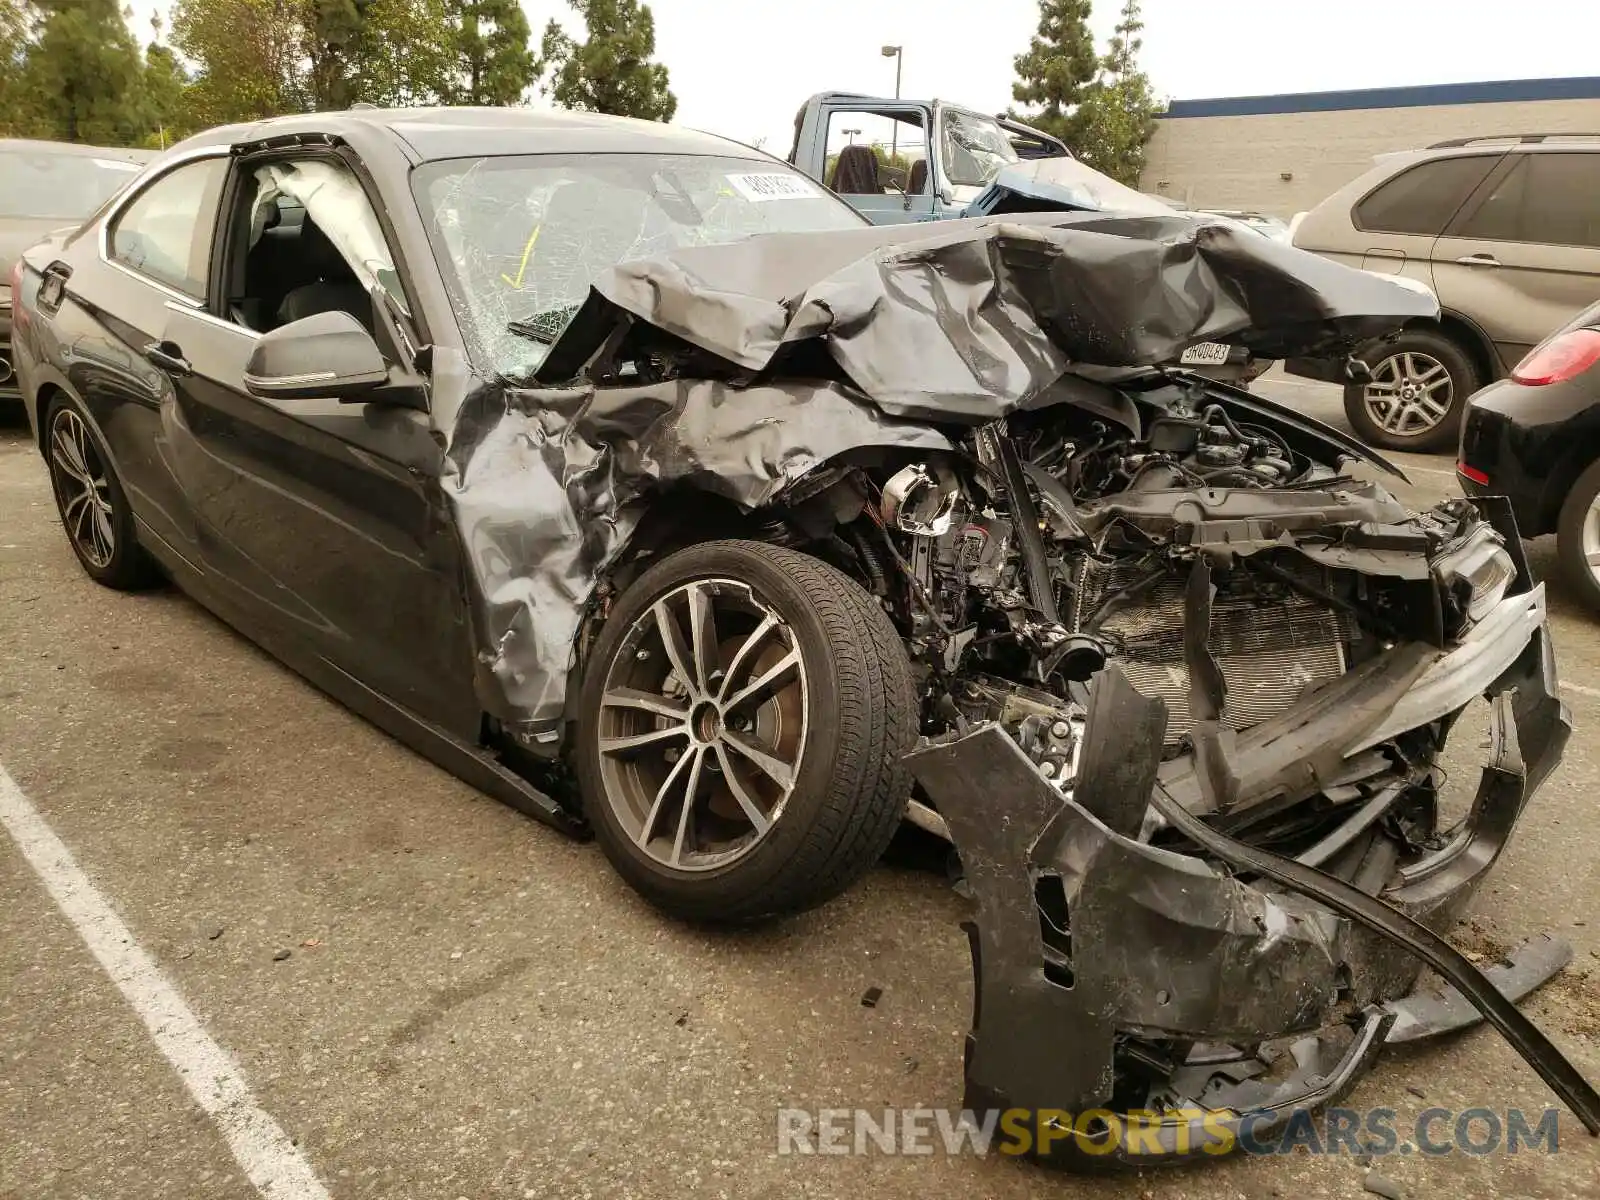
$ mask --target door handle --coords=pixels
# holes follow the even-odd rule
[[[182,356],[182,351],[175,343],[169,341],[155,342],[144,347],[143,354],[151,363],[172,375],[181,376],[190,376],[193,372],[191,363]]]
[[[1501,265],[1498,259],[1493,254],[1479,253],[1456,258],[1455,262],[1459,265],[1496,268]]]

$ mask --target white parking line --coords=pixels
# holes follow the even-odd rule
[[[1593,698],[1600,698],[1600,689],[1590,687],[1578,684],[1564,682],[1560,684],[1562,690]]]
[[[88,948],[145,1024],[159,1050],[179,1074],[192,1097],[213,1120],[247,1177],[260,1193],[275,1200],[328,1200],[328,1193],[308,1163],[274,1119],[259,1107],[230,1056],[207,1032],[104,897],[95,888],[67,848],[0,763],[0,819],[64,915],[70,920]]]

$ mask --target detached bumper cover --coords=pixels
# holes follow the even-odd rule
[[[1069,1113],[1144,1111],[1145,1136],[1098,1148],[1113,1159],[1166,1161],[1203,1148],[1202,1114],[1211,1137],[1248,1117],[1257,1134],[1297,1109],[1332,1102],[1370,1066],[1386,1040],[1410,1040],[1463,1026],[1462,997],[1497,1024],[1592,1129],[1600,1129],[1600,1098],[1496,990],[1496,985],[1433,936],[1452,925],[1494,863],[1527,800],[1558,762],[1571,726],[1557,690],[1540,589],[1508,598],[1496,613],[1517,645],[1495,640],[1493,676],[1457,669],[1454,708],[1481,692],[1493,702],[1492,744],[1471,815],[1439,850],[1394,872],[1380,904],[1333,877],[1237,843],[1202,824],[1161,784],[1154,793],[1162,817],[1231,867],[1256,877],[1249,884],[1202,859],[1135,840],[1161,752],[1164,720],[1115,667],[1096,676],[1085,743],[1126,766],[1115,772],[1082,770],[1075,797],[1057,791],[997,725],[913,753],[910,766],[943,815],[961,857],[978,911],[969,929],[975,964],[975,1016],[967,1047],[966,1106]],[[1558,944],[1528,955],[1498,983],[1512,996],[1523,994],[1558,970],[1570,952]],[[1446,998],[1408,997],[1426,961],[1457,985]],[[1377,713],[1404,706],[1417,673],[1397,672]],[[1082,1136],[1055,1142],[1047,1157],[1069,1167],[1084,1153]],[[1237,776],[1251,776],[1253,748],[1241,738],[1228,765]],[[1053,892],[1063,903],[1052,918],[1042,897]]]

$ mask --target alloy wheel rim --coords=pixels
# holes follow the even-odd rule
[[[81,417],[70,409],[61,409],[52,423],[50,446],[50,468],[63,525],[81,556],[96,569],[106,569],[115,554],[114,510],[107,471]]]
[[[1581,535],[1582,549],[1588,570],[1595,581],[1600,582],[1600,495],[1591,501],[1585,516]]]
[[[601,780],[607,804],[635,845],[654,861],[675,871],[698,872],[725,866],[755,850],[781,818],[798,780],[808,729],[808,680],[804,661],[791,626],[747,584],[726,578],[695,580],[666,592],[632,623],[608,666],[597,724]]]
[[[1364,402],[1369,415],[1382,430],[1393,435],[1413,438],[1435,429],[1446,419],[1454,401],[1454,383],[1445,364],[1425,352],[1407,351],[1391,355],[1374,366],[1372,380],[1364,387]]]

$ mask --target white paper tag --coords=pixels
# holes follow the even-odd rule
[[[772,173],[729,174],[726,179],[739,193],[752,202],[812,198],[818,195],[817,190],[809,179],[796,173]]]

